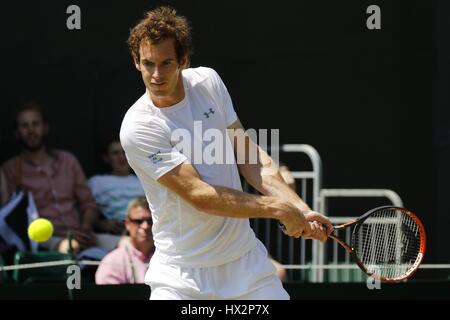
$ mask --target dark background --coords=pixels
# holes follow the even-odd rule
[[[141,79],[131,62],[126,43],[129,30],[142,16],[143,12],[160,4],[172,4],[193,23],[194,51],[191,66],[208,66],[217,70],[228,87],[241,121],[248,128],[280,128],[280,143],[305,143],[314,146],[322,157],[324,172],[323,186],[331,188],[388,188],[396,191],[409,209],[418,213],[425,223],[429,239],[426,262],[450,262],[447,237],[450,212],[448,201],[450,194],[450,119],[449,115],[450,51],[448,41],[450,34],[450,4],[446,1],[364,1],[360,0],[332,1],[295,1],[289,0],[267,1],[134,1],[121,2],[76,0],[50,1],[39,0],[2,3],[1,32],[1,55],[0,162],[17,152],[12,132],[14,109],[21,101],[31,98],[41,101],[49,112],[50,128],[49,145],[69,150],[78,156],[88,176],[98,172],[101,142],[112,133],[118,132],[123,115],[129,107],[145,91]],[[381,7],[381,30],[367,30],[366,25],[366,7],[375,3]],[[81,30],[68,30],[66,9],[71,3],[81,7]]]

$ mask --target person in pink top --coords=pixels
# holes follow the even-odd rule
[[[118,239],[102,239],[101,243],[99,238],[94,234],[93,227],[98,218],[99,213],[81,166],[74,155],[66,151],[51,149],[45,144],[48,133],[48,122],[41,106],[35,102],[26,102],[18,111],[16,117],[16,129],[15,134],[21,148],[20,153],[3,164],[2,169],[8,183],[9,191],[14,192],[20,189],[32,192],[38,210],[39,216],[50,220],[54,226],[54,237],[40,245],[46,249],[67,252],[69,247],[67,236],[70,229],[73,238],[72,247],[75,253],[92,246],[100,246],[110,251],[115,247]]]
[[[155,249],[151,230],[152,224],[151,212],[145,197],[139,197],[129,202],[127,210],[127,216],[125,220],[125,225],[130,237],[129,242],[122,245],[105,256],[98,268],[95,276],[96,284],[115,284],[138,283],[144,283],[144,278],[148,268],[149,263]]]

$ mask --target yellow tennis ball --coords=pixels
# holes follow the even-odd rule
[[[52,235],[54,230],[52,223],[49,220],[41,218],[38,218],[31,223],[28,228],[28,235],[30,239],[36,242],[44,242],[48,240]]]

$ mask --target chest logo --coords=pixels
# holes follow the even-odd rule
[[[212,109],[214,108],[209,108],[209,111],[207,112],[202,113],[204,114],[204,115],[207,119],[211,117],[209,116],[213,114],[216,112]]]

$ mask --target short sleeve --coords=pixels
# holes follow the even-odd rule
[[[97,202],[97,199],[99,191],[99,183],[98,178],[99,176],[95,175],[97,176],[93,176],[88,179],[88,186],[89,186],[94,197]]]
[[[148,122],[138,121],[123,124],[120,134],[121,143],[131,167],[136,171],[140,171],[151,177],[152,179],[157,180],[166,173],[188,159],[174,147],[172,146],[170,137],[171,135],[169,128],[156,118],[154,118]]]
[[[220,77],[216,71],[210,68],[211,72],[211,80],[214,88],[217,92],[219,96],[221,106],[224,112],[226,119],[226,123],[227,127],[234,123],[238,118],[233,106],[232,100],[228,91],[225,85]]]

